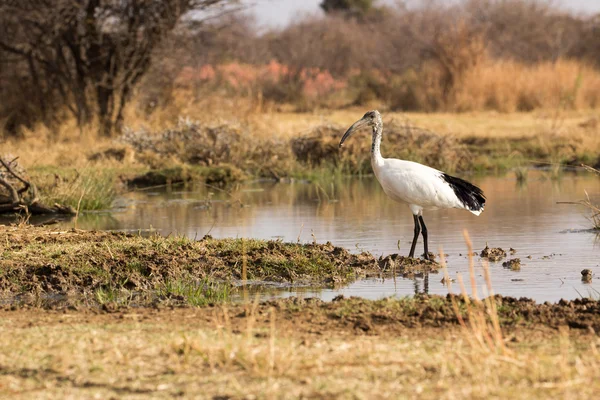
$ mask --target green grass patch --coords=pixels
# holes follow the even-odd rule
[[[224,282],[216,282],[205,278],[200,280],[182,279],[167,280],[157,288],[157,294],[160,298],[171,299],[182,302],[187,305],[194,306],[205,306],[211,304],[217,304],[229,301],[234,290],[231,284]]]
[[[51,205],[56,203],[71,206],[75,209],[84,210],[98,210],[110,208],[118,192],[118,175],[120,171],[112,168],[103,168],[89,167],[76,169],[72,168],[38,167],[29,171],[33,181],[38,186],[43,203]]]

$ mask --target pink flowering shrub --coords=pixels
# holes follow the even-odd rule
[[[272,59],[267,65],[254,65],[235,62],[217,65],[206,64],[198,68],[184,67],[177,77],[176,84],[182,88],[203,87],[209,90],[218,88],[228,90],[233,94],[244,95],[250,90],[255,92],[260,91],[265,99],[280,102],[314,102],[325,101],[326,97],[340,92],[348,87],[348,78],[338,79],[334,78],[329,71],[316,68],[305,68],[297,70]]]
[[[301,75],[303,84],[303,89],[304,95],[310,98],[315,98],[327,95],[333,92],[344,89],[347,85],[347,81],[338,80],[334,79],[328,71],[322,71],[316,68],[311,69],[305,69],[301,71]]]

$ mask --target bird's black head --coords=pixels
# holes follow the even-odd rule
[[[342,138],[340,142],[339,147],[341,147],[347,138],[348,138],[357,130],[365,126],[375,127],[379,124],[381,124],[381,117],[380,113],[376,110],[371,110],[364,114],[364,116],[358,121],[353,124],[345,133]]]
[[[376,120],[378,115],[380,115],[378,111],[376,110],[371,110],[364,114],[363,118],[361,119],[370,120]]]

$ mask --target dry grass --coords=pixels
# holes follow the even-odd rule
[[[571,204],[580,205],[584,206],[589,213],[588,219],[591,223],[592,229],[596,230],[600,230],[600,206],[591,200],[589,195],[586,190],[585,195],[585,199],[575,202],[559,202],[559,204]],[[600,170],[586,165],[583,165],[585,169],[597,175],[600,175]]]
[[[499,354],[505,356],[509,354],[501,327],[497,307],[494,296],[488,262],[483,259],[482,264],[483,274],[486,282],[485,293],[485,300],[481,300],[477,290],[472,242],[466,228],[463,233],[467,247],[467,252],[469,260],[469,274],[472,298],[467,291],[462,277],[459,273],[457,278],[466,310],[466,323],[455,298],[451,297],[452,306],[465,335],[472,347],[495,354]],[[441,264],[444,269],[445,280],[449,293],[452,293],[452,281],[449,277],[443,251],[440,250]]]
[[[405,123],[436,133],[442,137],[451,136],[459,140],[478,139],[511,140],[518,146],[518,140],[527,140],[529,145],[539,148],[542,153],[546,152],[559,140],[572,142],[575,153],[586,150],[592,152],[600,148],[600,140],[596,134],[600,124],[592,123],[597,120],[595,111],[537,111],[526,113],[501,114],[494,112],[452,113],[401,113],[382,110],[385,126],[390,127],[390,121]],[[200,104],[188,104],[188,110],[182,115],[199,124],[203,129],[224,127],[240,138],[235,143],[235,151],[244,153],[248,151],[254,152],[264,142],[270,149],[274,149],[273,144],[280,146],[291,139],[306,135],[321,127],[334,126],[342,130],[361,117],[367,109],[363,107],[330,111],[323,110],[311,113],[277,112],[255,113],[244,107],[224,108],[215,114],[207,113]],[[62,127],[57,139],[50,131],[42,127],[26,133],[24,139],[5,141],[2,145],[3,152],[19,156],[21,164],[28,168],[43,166],[71,167],[82,168],[95,165],[88,159],[91,154],[121,145],[106,139],[96,140],[91,131],[80,134],[74,126],[68,124]],[[179,115],[172,115],[168,123],[161,121],[161,117],[151,115],[148,119],[132,113],[128,119],[130,128],[135,131],[143,130],[152,134],[158,134],[164,131],[164,126],[171,130],[177,130]],[[102,167],[145,167],[136,154],[131,153],[123,161],[102,160]],[[391,145],[389,136],[384,136],[383,151]],[[366,134],[354,140],[367,142],[370,135]],[[221,113],[227,114],[227,118],[223,117]],[[290,152],[281,156],[290,156]]]
[[[120,319],[87,317],[75,314],[4,313],[0,327],[0,388],[12,398],[102,397],[143,398],[170,398],[174,396],[212,398],[216,396],[239,398],[254,396],[261,398],[391,398],[417,396],[421,398],[593,398],[598,391],[598,373],[600,366],[597,348],[600,344],[597,337],[570,336],[568,329],[551,334],[524,330],[513,342],[507,341],[508,350],[502,353],[477,345],[469,334],[455,329],[407,329],[397,336],[369,336],[348,332],[329,332],[325,335],[294,329],[275,308],[260,315],[248,304],[245,318],[237,321],[226,308],[215,308],[212,320],[205,321],[192,311],[174,313],[165,311],[142,316],[134,312],[122,314]]]
[[[577,204],[582,205],[588,210],[590,214],[588,218],[592,225],[592,228],[596,230],[600,230],[600,205],[596,204],[591,201],[587,192],[585,192],[586,198],[576,203],[571,204]]]
[[[597,108],[600,104],[600,72],[596,69],[579,61],[567,60],[539,63],[527,66],[513,61],[488,61],[468,71],[461,87],[457,89],[455,109],[460,110],[496,110],[502,112],[529,111],[536,109],[562,109],[583,110]]]

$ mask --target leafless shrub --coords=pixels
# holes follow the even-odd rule
[[[192,121],[182,119],[174,129],[168,129],[153,135],[143,130],[137,131],[127,131],[119,137],[118,141],[132,146],[136,152],[141,153],[151,152],[163,157],[175,155],[183,162],[187,162],[192,164],[209,165],[231,162],[232,151],[237,144],[241,142],[239,129],[229,125],[213,126],[203,126]]]
[[[348,20],[338,16],[333,16],[326,18],[316,18],[303,20],[290,26],[278,34],[272,34],[268,36],[268,45],[273,57],[282,63],[293,66],[299,69],[306,68],[317,68],[326,69],[335,76],[341,76],[346,74],[352,69],[369,68],[376,60],[369,59],[375,55],[369,48],[378,40],[371,33],[368,26],[362,25],[353,20]],[[370,36],[372,40],[364,40]]]
[[[386,144],[386,151],[398,157],[425,163],[434,167],[450,171],[468,170],[471,166],[471,159],[465,146],[453,137],[448,135],[440,135],[434,132],[414,126],[408,120],[400,121],[392,120],[386,123],[383,138]],[[316,128],[302,136],[291,140],[291,147],[296,159],[302,162],[314,165],[328,162],[337,165],[346,172],[354,174],[369,173],[370,169],[370,155],[367,141],[356,138],[345,145],[341,152],[338,148],[338,143],[346,128],[333,125],[325,125]]]
[[[493,57],[528,62],[555,60],[568,55],[581,39],[583,25],[585,21],[584,17],[578,17],[558,8],[551,2],[528,0],[470,0],[464,3],[464,12],[468,17],[471,24],[485,29],[485,40]]]
[[[158,167],[161,161],[174,159],[179,162],[195,165],[205,166],[231,164],[260,176],[278,176],[286,169],[279,166],[283,163],[292,161],[287,142],[269,138],[262,139],[254,137],[248,141],[248,133],[236,124],[206,125],[187,119],[181,119],[174,128],[157,132],[137,131],[126,130],[124,134],[117,138],[118,142],[131,146],[135,151],[138,159],[154,167]]]

